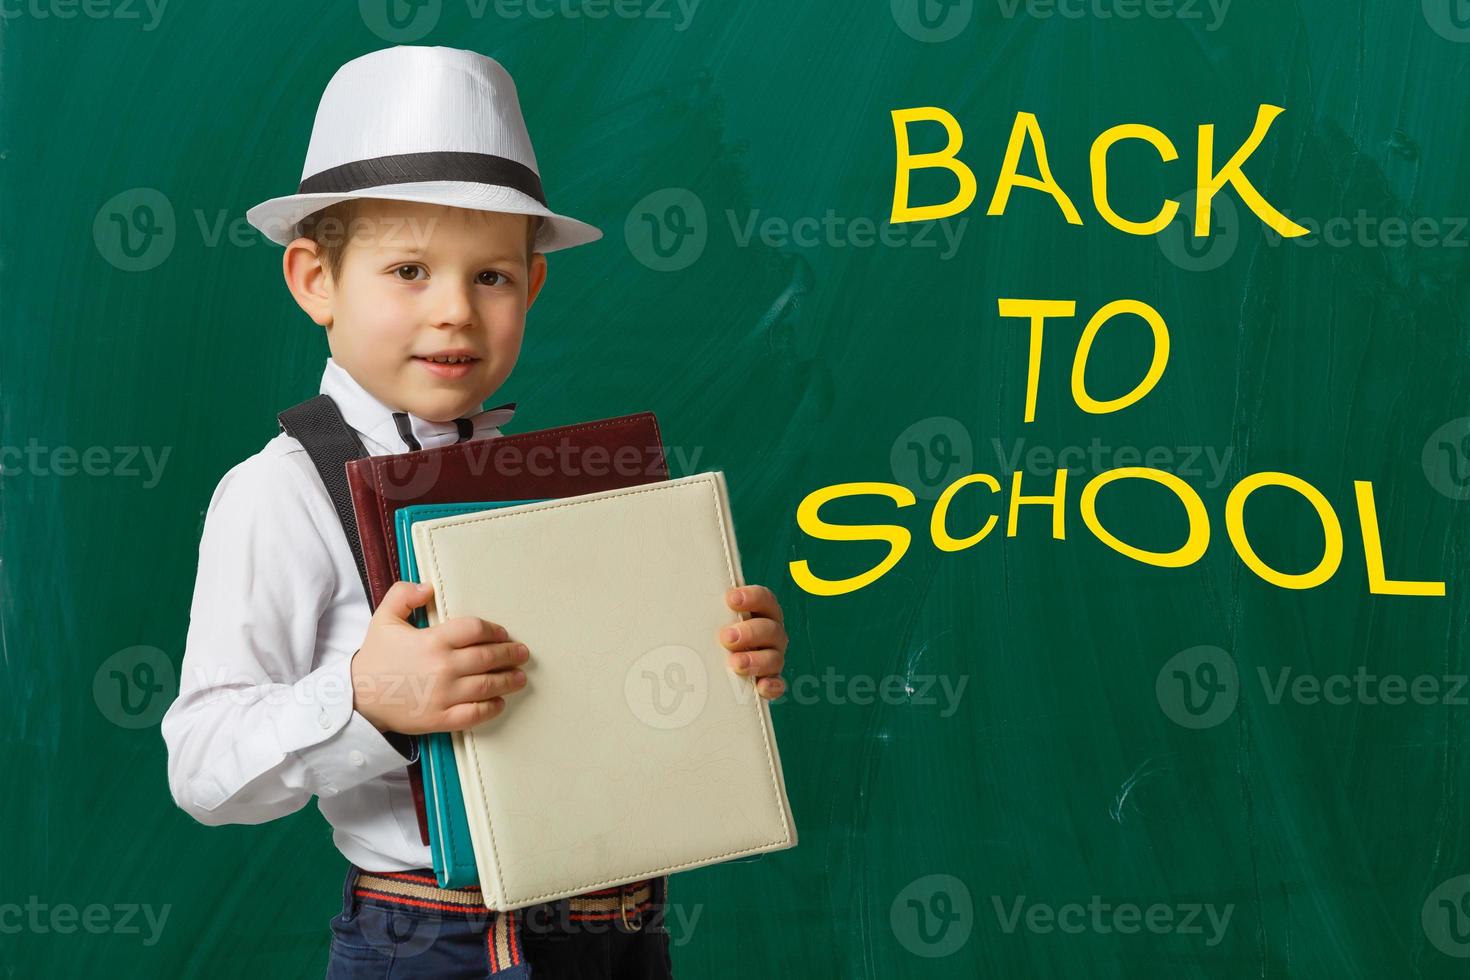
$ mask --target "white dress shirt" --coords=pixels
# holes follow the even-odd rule
[[[203,824],[257,824],[293,813],[317,796],[319,810],[334,829],[334,844],[348,860],[369,871],[394,871],[431,867],[430,849],[420,840],[404,757],[353,707],[350,661],[364,639],[371,615],[356,564],[329,496],[305,449],[283,431],[223,476],[213,494],[205,518],[178,696],[162,720],[171,792],[178,805]],[[398,429],[404,423],[422,449],[460,442],[461,430],[454,422],[433,422],[408,414],[403,422],[329,357],[319,390],[332,398],[371,456],[404,452],[411,448]],[[514,412],[511,405],[474,415],[472,439],[495,438]]]

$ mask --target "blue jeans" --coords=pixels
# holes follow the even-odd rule
[[[567,912],[565,903],[553,902],[501,914],[482,908],[449,907],[443,903],[375,894],[358,886],[359,869],[351,867],[345,880],[342,912],[331,920],[332,935],[327,980],[417,980],[421,978],[448,980],[672,980],[668,933],[663,921],[663,878],[655,891],[655,902],[631,929],[620,921],[578,920]],[[434,879],[431,871],[400,873],[403,879]]]

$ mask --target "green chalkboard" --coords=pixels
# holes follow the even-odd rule
[[[605,229],[600,243],[552,256],[519,364],[497,399],[519,402],[515,431],[647,409],[659,415],[675,473],[726,472],[748,579],[777,588],[793,640],[775,722],[801,840],[796,850],[674,877],[669,922],[678,977],[1464,977],[1470,969],[1470,717],[1463,572],[1470,549],[1470,115],[1464,111],[1470,24],[1460,0],[1283,3],[1263,0],[887,0],[795,4],[773,0],[340,3],[28,0],[6,5],[0,25],[0,447],[0,734],[0,977],[320,977],[344,867],[315,808],[263,826],[200,827],[171,802],[158,726],[182,656],[203,511],[221,474],[275,434],[275,412],[315,393],[327,345],[282,285],[279,250],[244,223],[245,208],[295,187],[321,87],[348,58],[398,42],[474,48],[514,73],[552,205]],[[1342,523],[1342,567],[1314,589],[1282,589],[1250,571],[1226,534],[1231,489],[1268,470],[1295,475],[1320,491]],[[1078,495],[1096,473],[1133,465],[1170,471],[1199,494],[1213,534],[1203,557],[1183,568],[1150,567],[1107,546],[1082,521]],[[1123,412],[1084,413],[1070,396],[1071,357],[1088,316],[1123,297],[1149,303],[1169,325],[1170,359],[1154,390]],[[972,207],[931,224],[888,225],[896,169],[893,110],[929,106],[954,115],[980,189]],[[1185,234],[1200,125],[1213,125],[1222,154],[1246,140],[1262,104],[1285,109],[1244,169],[1265,197],[1314,233],[1279,238],[1227,187],[1201,240]],[[792,581],[793,561],[829,579],[858,574],[884,557],[883,543],[819,541],[796,518],[808,494],[843,483],[891,483],[913,491],[911,507],[874,495],[835,500],[820,511],[829,523],[903,526],[913,544],[877,582],[843,595],[812,595]],[[1299,573],[1322,557],[1323,527],[1301,495],[1270,488],[1252,496],[1243,520],[1261,562]],[[1087,160],[1097,134],[1126,122],[1156,127],[1179,148],[1172,164],[1136,140],[1111,153],[1110,201],[1138,221],[1172,198],[1186,207],[1160,235],[1124,235],[1098,217]],[[1166,488],[1133,480],[1098,494],[1098,518],[1122,541],[1165,552],[1185,538],[1184,510]],[[1017,113],[1037,116],[1053,171],[1083,219],[1071,225],[1050,196],[1018,188],[1000,217],[985,213]],[[1085,384],[1100,399],[1126,394],[1150,363],[1150,331],[1126,316],[1099,334]],[[1001,298],[1074,300],[1077,318],[1047,323],[1034,420],[1025,422],[1028,326],[998,313]],[[1445,582],[1443,597],[1370,592],[1354,483],[1371,482],[1388,577]],[[997,513],[998,529],[965,551],[935,547],[928,520],[944,487],[968,473],[991,473],[1002,493],[973,486],[953,498],[948,528],[961,537]],[[1052,489],[1059,458],[1070,473],[1062,540],[1045,507],[1022,507],[1015,535],[1004,533],[1014,471],[1033,495]],[[933,168],[913,176],[915,202],[948,200],[955,178]],[[915,151],[941,148],[938,126],[914,130]]]

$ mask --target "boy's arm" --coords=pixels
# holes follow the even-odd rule
[[[215,491],[206,514],[178,697],[162,720],[171,792],[178,805],[203,824],[259,823],[300,810],[314,795],[329,797],[406,764],[407,760],[354,707],[350,667],[355,648],[321,635],[323,615],[341,583],[333,557],[335,542],[326,535],[342,533],[324,502],[312,502],[306,475],[287,457],[261,453],[228,471]],[[359,588],[355,575],[345,586]]]

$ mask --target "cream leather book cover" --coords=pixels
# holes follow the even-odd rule
[[[486,906],[505,910],[792,846],[798,839],[786,793],[768,703],[754,692],[754,679],[731,672],[718,630],[743,617],[726,607],[725,591],[743,582],[723,474],[716,471],[634,487],[421,522],[412,531],[421,574],[434,588],[429,625],[462,615],[498,622],[531,650],[525,689],[509,696],[502,714],[453,739]]]

